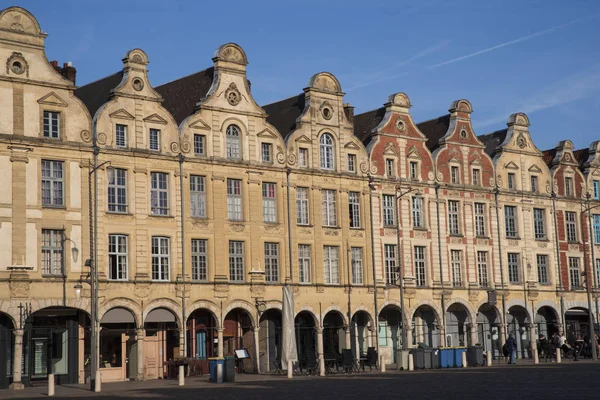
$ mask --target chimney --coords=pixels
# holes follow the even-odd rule
[[[76,69],[72,66],[72,62],[68,62],[64,63],[61,71],[60,71],[62,76],[71,81],[72,81],[74,85],[76,82]]]
[[[351,104],[347,103],[343,105],[344,111],[345,114],[348,121],[352,124],[354,123],[354,108],[356,107],[349,105]]]
[[[50,62],[53,67],[58,73],[62,74],[62,68],[58,66],[58,61],[55,60]]]

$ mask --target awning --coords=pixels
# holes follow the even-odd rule
[[[136,323],[133,315],[129,310],[122,308],[114,308],[105,313],[101,320],[101,323]]]
[[[144,322],[156,323],[163,322],[175,322],[176,318],[171,311],[165,309],[159,308],[160,309],[155,309],[150,312],[145,318]]]
[[[588,316],[588,312],[585,310],[576,309],[573,309],[566,311],[565,315],[570,316]]]

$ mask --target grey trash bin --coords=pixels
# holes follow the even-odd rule
[[[223,382],[235,382],[235,367],[236,361],[235,357],[225,357],[224,363]]]
[[[397,369],[400,370],[408,370],[409,366],[408,365],[408,359],[409,351],[407,350],[397,350],[396,355],[396,361]]]

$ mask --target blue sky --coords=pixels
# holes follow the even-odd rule
[[[552,148],[562,139],[571,139],[577,148],[586,147],[594,140],[600,140],[600,128],[597,122],[600,108],[600,1],[594,0],[478,0],[360,1],[344,0],[238,1],[146,0],[62,1],[24,0],[16,3],[32,12],[49,35],[46,42],[48,60],[71,61],[78,71],[78,84],[84,84],[118,71],[122,65],[120,60],[128,49],[138,47],[149,53],[151,82],[154,86],[211,66],[214,50],[223,43],[236,42],[244,48],[249,58],[248,76],[252,83],[253,95],[259,104],[266,104],[301,93],[311,75],[320,71],[331,71],[340,81],[348,102],[354,105],[358,114],[381,106],[390,94],[401,91],[407,93],[413,105],[411,112],[417,122],[443,115],[453,100],[467,98],[474,106],[473,121],[477,135],[503,128],[510,113],[521,111],[529,114],[533,139],[540,149]]]

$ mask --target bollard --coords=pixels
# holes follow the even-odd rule
[[[291,379],[293,376],[293,364],[292,360],[288,360],[287,365],[287,375],[288,379]]]
[[[408,358],[408,370],[410,371],[414,371],[414,358],[412,353],[409,353]]]
[[[95,386],[94,391],[98,393],[99,392],[101,392],[101,374],[100,369],[97,369],[96,372]]]
[[[386,367],[385,363],[384,356],[380,356],[379,360],[380,368],[380,372],[386,372]]]
[[[557,363],[561,363],[562,362],[561,355],[561,350],[562,349],[558,348],[556,350],[556,361]]]
[[[486,354],[486,356],[487,366],[490,367],[492,366],[492,355],[491,351],[487,351]]]
[[[533,351],[534,364],[539,364],[539,357],[538,353],[537,348],[534,348]]]
[[[54,396],[55,394],[55,387],[54,374],[50,373],[49,375],[48,373],[48,396]]]
[[[462,364],[463,368],[465,368],[469,365],[467,365],[467,361],[466,352],[462,352],[461,354],[462,360]]]
[[[325,365],[324,358],[322,355],[319,359],[319,376],[325,376]]]
[[[217,366],[217,383],[223,383],[223,365],[222,363],[218,363]]]
[[[179,369],[178,375],[179,381],[179,386],[183,386],[185,385],[184,366],[180,364]]]

